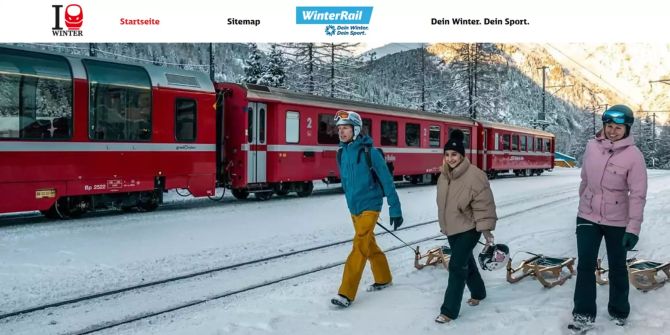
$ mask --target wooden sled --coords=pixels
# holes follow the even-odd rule
[[[415,260],[414,265],[416,269],[420,270],[427,266],[435,266],[441,263],[448,271],[448,265],[450,260],[451,254],[451,249],[447,245],[440,247],[436,247],[428,250],[425,254],[421,254],[418,245],[415,252]],[[421,264],[420,261],[425,258],[425,263]]]
[[[513,268],[512,263],[512,259],[509,260],[507,266],[507,281],[510,283],[515,283],[526,277],[530,276],[536,279],[546,288],[552,288],[558,285],[562,285],[575,274],[574,267],[575,258],[560,258],[548,257],[541,255],[534,255],[534,256],[521,262],[518,267]],[[565,276],[560,276],[564,267],[568,267],[569,274]],[[519,276],[514,278],[514,274],[520,271],[523,273]]]
[[[646,260],[642,260],[634,258],[631,258],[626,261],[627,265],[629,281],[634,287],[641,291],[646,292],[662,287],[666,282],[670,281],[670,262],[663,263]],[[603,277],[601,276],[609,271],[601,267],[601,260],[598,258],[598,266],[596,270],[596,282],[601,285],[605,285],[608,284],[608,279],[601,278]],[[665,278],[657,279],[658,272],[662,272],[665,276]]]

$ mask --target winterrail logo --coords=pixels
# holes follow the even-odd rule
[[[354,7],[349,6],[341,7],[307,6],[309,7],[296,7],[296,24],[302,25],[307,24],[326,25],[324,31],[327,36],[362,36],[367,34],[371,17],[373,7],[362,7],[358,6]]]
[[[346,6],[342,7],[308,6],[300,6],[296,8],[296,24],[369,24],[371,17],[373,7],[356,7]]]

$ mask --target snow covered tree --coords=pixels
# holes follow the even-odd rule
[[[291,89],[312,94],[322,95],[323,91],[323,81],[319,72],[323,67],[323,60],[319,57],[322,46],[315,43],[290,43],[281,46],[290,57],[288,76],[288,83],[287,87]]]
[[[261,61],[261,52],[258,48],[257,43],[249,43],[249,54],[246,60],[245,59],[244,72],[245,76],[243,80],[245,83],[254,84],[258,83],[263,73],[263,67]]]
[[[659,136],[657,140],[657,152],[658,162],[657,167],[660,167],[664,169],[670,169],[670,121],[666,121],[665,126],[661,127],[661,131]]]
[[[636,122],[633,127],[635,128],[630,131],[634,134],[636,144],[644,156],[647,167],[651,167],[655,165],[655,159],[656,159],[653,145],[652,126],[652,121],[650,116],[646,115],[643,119],[636,120]]]
[[[282,51],[278,48],[276,44],[272,44],[268,58],[267,63],[263,68],[263,72],[259,80],[258,79],[258,84],[273,87],[284,87],[286,76],[285,70],[286,62],[284,59]]]
[[[470,116],[477,119],[480,105],[484,110],[489,104],[487,94],[496,89],[492,85],[495,81],[497,73],[495,67],[496,62],[502,59],[500,56],[501,52],[497,45],[485,43],[458,43],[449,45],[454,55],[450,68],[458,73],[457,77],[466,89],[468,111]]]
[[[352,75],[360,63],[358,59],[353,56],[354,51],[359,45],[359,43],[328,43],[317,52],[320,58],[325,59],[324,64],[325,80],[328,84],[326,88],[330,97],[352,98],[352,94],[354,90],[354,83],[352,79]]]

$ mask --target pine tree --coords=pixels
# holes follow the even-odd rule
[[[638,121],[636,119],[636,124],[633,125],[633,130],[632,128],[630,132],[634,134],[636,144],[642,153],[644,157],[647,167],[651,167],[655,165],[655,154],[653,146],[652,129],[652,121],[650,116],[646,114],[645,118]]]
[[[262,75],[258,82],[259,84],[274,87],[284,87],[286,78],[285,70],[286,62],[283,57],[282,51],[278,48],[276,44],[272,44],[267,64],[264,68]]]
[[[661,127],[661,131],[659,136],[657,140],[657,156],[658,160],[656,166],[665,169],[670,169],[670,121],[666,121],[665,126]]]
[[[259,81],[263,73],[263,69],[261,61],[261,52],[258,48],[257,43],[249,43],[249,55],[245,61],[244,70],[244,74],[245,76],[243,80],[245,83],[254,84],[258,84]]]

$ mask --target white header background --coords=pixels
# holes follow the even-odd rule
[[[394,42],[588,42],[599,43],[622,42],[670,42],[670,6],[667,1],[578,0],[548,1],[513,0],[502,1],[486,0],[420,0],[396,2],[377,0],[358,1],[324,0],[279,1],[265,0],[226,1],[198,0],[178,2],[126,0],[104,1],[82,0],[35,0],[31,1],[1,1],[0,6],[2,17],[0,24],[0,42],[44,42],[48,43],[107,42],[318,42],[347,41],[380,44]],[[296,6],[374,6],[367,36],[352,37],[328,36],[324,33],[325,25],[296,25]],[[83,7],[84,20],[81,37],[53,36],[52,31],[55,19],[54,4],[63,5],[61,16],[68,4],[78,4]],[[430,25],[431,18],[451,19],[460,17],[473,19],[498,18],[528,19],[530,25],[512,27],[501,25]],[[133,19],[159,19],[160,25],[129,26],[120,24],[120,18]],[[260,26],[227,25],[227,18],[262,20]],[[61,27],[66,26],[61,17]]]

